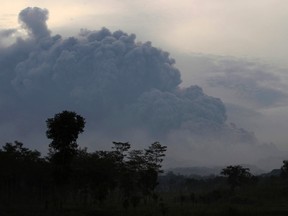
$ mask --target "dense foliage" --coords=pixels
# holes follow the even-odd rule
[[[249,172],[251,170],[248,168],[243,168],[242,166],[238,165],[236,166],[229,166],[222,170],[221,174],[228,177],[228,182],[231,187],[232,190],[235,190],[235,188],[243,185],[244,184],[252,183],[255,179],[253,175]]]
[[[77,142],[78,135],[84,131],[85,119],[74,112],[64,111],[45,121],[47,124],[47,138],[52,139],[49,149],[48,157],[42,158],[40,152],[26,148],[18,141],[4,145],[0,151],[0,209],[16,209],[31,206],[48,210],[53,209],[59,210],[70,203],[76,204],[91,205],[95,203],[102,203],[108,199],[113,199],[123,204],[126,208],[130,205],[136,206],[141,200],[153,197],[156,197],[155,190],[158,183],[158,174],[162,172],[161,168],[161,164],[165,155],[166,147],[157,142],[152,143],[147,149],[141,150],[131,150],[130,143],[114,142],[111,151],[103,151],[89,152],[85,149],[79,148]]]

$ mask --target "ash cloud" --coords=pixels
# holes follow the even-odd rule
[[[47,27],[46,22],[48,19],[48,10],[35,7],[34,8],[28,7],[20,12],[19,17],[19,21],[22,25],[28,32],[29,34],[37,39],[50,36],[50,32]]]
[[[249,161],[254,161],[267,155],[268,149],[272,149],[271,154],[276,152],[274,145],[266,145],[263,151],[258,151],[260,144],[253,133],[228,123],[225,105],[220,99],[206,95],[201,87],[195,85],[184,88],[180,87],[181,81],[180,71],[175,67],[175,60],[170,57],[169,53],[152,46],[151,42],[137,42],[135,34],[128,34],[120,30],[112,32],[106,28],[96,31],[82,29],[77,37],[63,38],[59,35],[52,35],[46,24],[48,13],[47,9],[33,8],[27,8],[19,13],[19,21],[28,33],[28,37],[18,37],[16,42],[0,51],[0,67],[1,84],[0,88],[1,138],[2,143],[16,139],[26,142],[41,150],[46,148],[48,142],[45,138],[45,120],[64,109],[76,111],[87,119],[86,133],[81,140],[84,145],[95,148],[117,139],[128,140],[132,143],[145,143],[158,140],[169,146],[172,150],[167,154],[171,162],[173,158],[186,158],[189,162],[193,157],[201,164],[207,163],[222,164],[230,161],[237,162],[249,160],[240,156],[250,151]]]
[[[14,29],[3,29],[5,30],[0,30],[0,38],[6,38],[10,36],[16,32],[18,30]]]
[[[240,104],[241,103],[244,107],[256,109],[265,109],[282,106],[288,104],[288,100],[287,69],[277,67],[260,61],[230,57],[217,56],[201,54],[193,54],[191,55],[181,56],[182,60],[184,75],[189,80],[188,74],[191,73],[191,77],[197,77],[197,81],[202,85],[213,95],[217,95],[230,103]],[[193,68],[190,72],[189,68]]]
[[[224,101],[227,112],[228,121],[236,123],[238,127],[242,127],[250,131],[254,131],[260,141],[273,142],[284,151],[287,150],[286,132],[288,129],[287,120],[288,95],[287,68],[279,67],[260,60],[244,58],[237,58],[229,56],[220,56],[204,54],[190,54],[188,55],[177,55],[177,66],[181,69],[184,82],[182,85],[185,86],[194,81],[201,85],[209,95],[220,98]],[[278,165],[282,164],[279,158]]]
[[[222,87],[230,90],[234,92],[237,96],[247,100],[254,103],[257,107],[273,107],[278,106],[288,101],[288,96],[287,92],[283,91],[283,87],[284,83],[281,83],[281,78],[270,72],[275,68],[270,68],[264,65],[248,62],[237,60],[239,61],[230,61],[221,61],[217,64],[221,65],[223,73],[222,75],[217,75],[213,76],[208,80],[208,84],[212,87]]]

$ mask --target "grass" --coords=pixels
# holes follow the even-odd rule
[[[182,189],[178,191],[168,192],[159,192],[159,198],[157,202],[151,199],[146,202],[142,201],[138,206],[134,207],[131,205],[126,209],[119,200],[112,196],[106,202],[93,204],[93,202],[86,204],[81,203],[72,199],[66,202],[60,207],[56,207],[52,205],[47,207],[43,202],[30,202],[23,200],[17,200],[14,204],[10,203],[8,205],[0,204],[0,215],[5,216],[94,216],[155,216],[230,216],[288,216],[288,183],[280,179],[263,179],[255,185],[250,185],[240,188],[233,192],[226,187],[210,187],[209,191],[204,185],[198,187],[196,192]]]

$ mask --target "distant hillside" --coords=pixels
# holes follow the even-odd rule
[[[262,174],[261,176],[265,177],[280,176],[281,174],[281,170],[279,169],[273,169],[271,172]]]
[[[217,167],[180,167],[168,169],[167,168],[166,172],[173,172],[174,174],[188,176],[198,176],[203,177],[219,175],[224,167],[220,166],[215,166]],[[253,165],[248,165],[244,164],[240,166],[242,166],[246,168],[249,168],[252,174],[257,175],[264,174],[265,172],[265,171]]]

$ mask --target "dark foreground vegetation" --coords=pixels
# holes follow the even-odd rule
[[[37,150],[31,150],[23,146],[21,142],[6,143],[0,151],[0,216],[7,216],[50,216],[57,215],[61,216],[126,215],[172,215],[267,215],[288,215],[288,161],[284,161],[283,167],[274,175],[253,176],[248,169],[241,166],[229,166],[223,169],[219,176],[209,177],[193,177],[178,175],[171,173],[162,174],[161,164],[165,156],[166,146],[162,146],[159,142],[155,142],[143,150],[133,150],[128,142],[114,142],[110,151],[102,151],[90,152],[86,149],[79,148],[76,142],[79,134],[84,131],[85,119],[73,112],[64,111],[47,120],[47,137],[52,140],[49,146],[49,155],[43,158]]]

